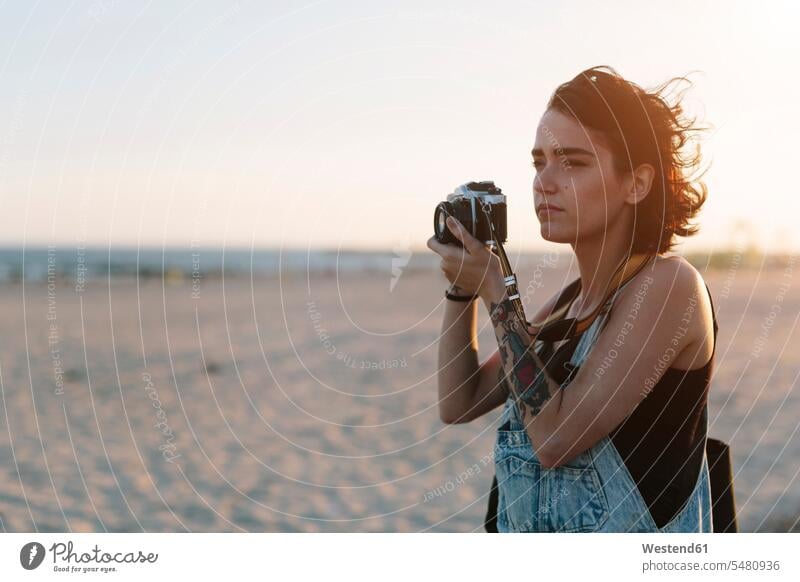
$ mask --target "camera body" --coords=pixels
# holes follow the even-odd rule
[[[507,215],[506,196],[491,180],[481,182],[470,182],[457,187],[453,193],[448,195],[446,200],[437,205],[434,215],[434,231],[436,239],[443,244],[463,245],[447,227],[445,220],[448,215],[455,218],[477,239],[485,243],[505,243],[507,234]]]

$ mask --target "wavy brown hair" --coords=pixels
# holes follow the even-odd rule
[[[687,237],[696,234],[700,226],[688,222],[697,215],[707,197],[707,187],[700,179],[707,170],[700,171],[701,155],[700,146],[695,139],[698,133],[708,130],[708,126],[699,126],[694,118],[686,118],[681,102],[685,89],[681,91],[673,105],[668,102],[666,95],[668,87],[683,81],[691,85],[687,77],[674,77],[655,88],[646,90],[625,79],[609,66],[599,66],[585,70],[556,89],[546,106],[571,116],[583,125],[599,131],[605,139],[613,154],[615,170],[621,175],[645,163],[651,164],[656,170],[650,193],[636,205],[631,247],[631,253],[663,253],[672,249],[677,242],[675,236]]]

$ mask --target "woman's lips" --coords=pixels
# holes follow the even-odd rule
[[[537,213],[540,214],[549,214],[563,211],[563,209],[554,207],[552,206],[543,206],[538,208]]]

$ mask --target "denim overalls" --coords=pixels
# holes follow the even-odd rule
[[[713,532],[709,469],[704,443],[702,466],[693,491],[688,500],[668,524],[658,529],[635,482],[609,436],[604,437],[592,447],[561,466],[547,469],[541,465],[520,419],[513,395],[509,395],[504,407],[494,450],[498,489],[497,532]],[[608,317],[613,300],[629,280],[608,300],[600,314],[580,339],[570,360],[573,365],[580,366],[594,344]],[[708,429],[708,408],[706,404],[702,410],[706,436]],[[536,381],[544,381],[541,373]],[[542,342],[536,342],[537,352]],[[565,382],[561,389],[569,389]]]

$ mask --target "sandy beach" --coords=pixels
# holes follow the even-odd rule
[[[493,471],[492,449],[499,409],[468,425],[446,426],[437,418],[436,363],[445,281],[440,272],[410,269],[397,275],[386,272],[294,274],[284,277],[190,278],[89,280],[77,291],[73,282],[10,282],[0,286],[2,414],[0,418],[0,511],[3,531],[194,531],[345,531],[350,532],[481,531]],[[734,456],[740,531],[787,531],[800,517],[800,389],[799,295],[790,272],[774,268],[708,271],[705,276],[713,295],[720,328],[710,400],[710,435],[730,442]],[[530,311],[575,276],[563,262],[519,269]],[[479,321],[481,358],[488,356],[497,346],[482,304]]]

